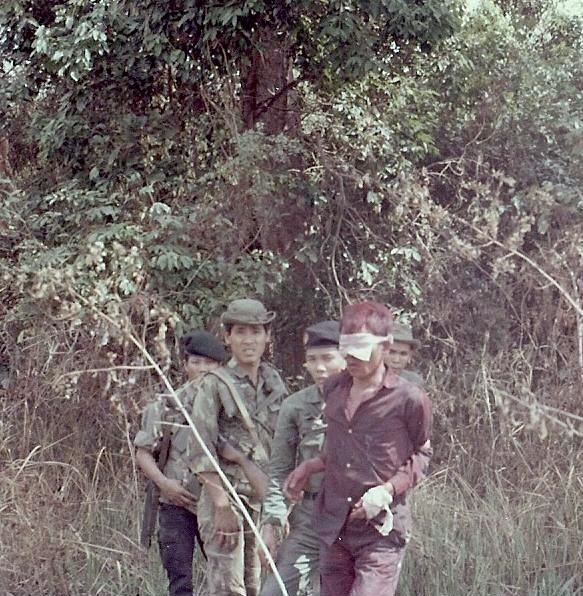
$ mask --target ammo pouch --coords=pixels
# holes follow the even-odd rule
[[[188,479],[183,485],[189,492],[195,496],[197,500],[199,499],[201,494],[202,486],[195,474],[190,474]]]

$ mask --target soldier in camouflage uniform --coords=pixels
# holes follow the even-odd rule
[[[406,369],[413,359],[414,350],[420,346],[419,340],[415,339],[413,336],[411,327],[403,324],[395,323],[393,330],[393,341],[386,350],[385,363],[388,369],[408,380],[418,385],[423,386],[424,382],[423,378],[417,372]]]
[[[298,464],[319,454],[323,443],[325,426],[322,417],[323,401],[321,391],[323,383],[328,377],[341,371],[345,366],[345,360],[338,351],[339,325],[337,321],[325,321],[307,328],[304,338],[306,367],[315,384],[286,398],[281,406],[272,447],[268,492],[263,506],[262,537],[275,558],[278,571],[285,585],[289,596],[295,596],[299,593],[316,592],[319,587],[318,576],[318,561],[319,539],[313,528],[313,504],[321,483],[321,474],[312,476],[304,491],[302,500],[294,506],[288,518],[288,503],[282,494],[282,484],[286,477]],[[282,592],[272,573],[264,581],[260,596],[280,596]],[[278,541],[289,524],[289,533],[278,548]]]
[[[261,358],[270,338],[270,324],[276,314],[267,311],[261,302],[249,298],[232,301],[222,316],[225,340],[233,356],[227,365],[204,376],[198,388],[194,400],[192,417],[199,432],[212,455],[217,459],[217,447],[222,436],[234,445],[263,470],[267,471],[269,452],[278,410],[287,390],[278,373]],[[191,437],[189,448],[189,465],[202,483],[202,490],[198,506],[199,525],[207,556],[207,590],[203,593],[213,596],[256,596],[258,592],[260,569],[255,536],[228,493],[210,460],[200,447],[195,437]],[[247,507],[252,519],[258,520],[262,496],[243,473],[240,464],[218,457],[221,468]],[[242,405],[252,425],[250,429],[238,401]]]
[[[142,425],[133,442],[137,449],[136,458],[142,470],[160,489],[159,525],[158,538],[160,556],[168,576],[170,596],[191,596],[193,592],[192,579],[193,557],[198,530],[196,511],[196,495],[189,491],[189,487],[196,493],[196,478],[183,463],[190,432],[181,413],[170,395],[160,395],[156,401],[147,406],[143,414]],[[196,385],[204,373],[219,366],[228,357],[223,345],[211,334],[204,331],[192,331],[181,339],[181,349],[188,382],[175,392],[187,410],[191,409]],[[173,425],[168,458],[163,470],[159,469],[154,455],[161,442],[165,425]]]

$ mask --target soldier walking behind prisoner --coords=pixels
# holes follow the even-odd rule
[[[420,342],[412,336],[412,328],[407,325],[395,323],[392,334],[394,340],[388,346],[385,353],[385,363],[388,369],[405,378],[421,386],[425,385],[423,379],[417,372],[407,369],[413,358],[415,349],[419,347]]]
[[[302,498],[293,508],[288,518],[289,504],[282,492],[283,482],[296,465],[319,454],[323,445],[325,427],[322,416],[323,401],[321,390],[326,379],[340,372],[345,366],[345,360],[338,351],[339,325],[338,321],[325,321],[306,328],[304,337],[305,366],[314,384],[286,398],[281,407],[277,421],[270,462],[270,476],[267,494],[263,504],[262,537],[276,561],[277,569],[285,585],[288,596],[308,592],[314,585],[319,589],[318,561],[319,539],[313,525],[313,504],[321,483],[321,474],[312,476],[303,493]],[[265,579],[260,592],[261,596],[279,596],[283,593],[271,572]],[[289,533],[285,537],[285,529],[289,525]]]
[[[341,320],[340,351],[346,356],[347,370],[331,379],[324,387],[326,429],[326,441],[323,455],[300,464],[284,482],[284,494],[297,501],[311,474],[325,472],[322,486],[315,504],[314,524],[321,540],[320,567],[322,596],[394,596],[401,568],[402,560],[411,530],[411,515],[405,498],[409,490],[423,474],[427,464],[427,448],[431,424],[431,405],[424,391],[418,386],[387,370],[384,361],[386,346],[391,342],[392,318],[390,311],[382,304],[367,301],[347,307]]]
[[[185,424],[185,419],[170,395],[162,394],[144,410],[141,429],[135,437],[134,444],[137,448],[136,459],[143,473],[159,488],[146,506],[150,508],[145,517],[154,516],[142,541],[145,546],[149,546],[151,537],[149,531],[154,529],[158,494],[160,503],[158,540],[160,556],[168,577],[170,596],[193,596],[193,577],[192,570],[195,541],[199,539],[196,511],[196,501],[198,497],[198,483],[195,476],[189,472],[183,460],[190,430]],[[176,391],[176,395],[188,412],[191,408],[196,385],[205,372],[219,367],[228,355],[222,344],[210,333],[203,331],[193,331],[181,338],[181,350],[188,382]]]
[[[222,316],[225,342],[230,349],[232,357],[228,364],[205,375],[197,389],[193,403],[192,418],[211,454],[216,458],[219,443],[222,436],[266,472],[268,466],[270,447],[278,411],[287,390],[278,373],[262,359],[270,336],[270,324],[276,313],[267,311],[260,301],[248,299],[232,301]],[[213,465],[196,440],[191,436],[188,454],[189,467],[197,474],[202,486],[198,509],[199,525],[207,556],[207,589],[204,594],[210,596],[254,596],[258,594],[260,569],[255,535],[227,491]],[[219,458],[221,468],[245,504],[252,519],[257,523],[263,496],[244,474],[240,466],[224,458]]]

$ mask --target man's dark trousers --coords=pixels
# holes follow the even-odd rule
[[[166,503],[161,503],[159,509],[159,520],[158,541],[161,560],[167,574],[169,583],[169,596],[193,596],[193,555],[197,543],[198,527],[196,515],[184,508]]]

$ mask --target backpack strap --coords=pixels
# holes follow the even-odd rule
[[[242,420],[253,440],[257,446],[254,450],[259,459],[264,459],[267,463],[269,460],[266,450],[259,436],[255,425],[252,420],[248,410],[237,389],[231,379],[221,369],[216,369],[205,373],[215,376],[226,385],[241,416]]]

